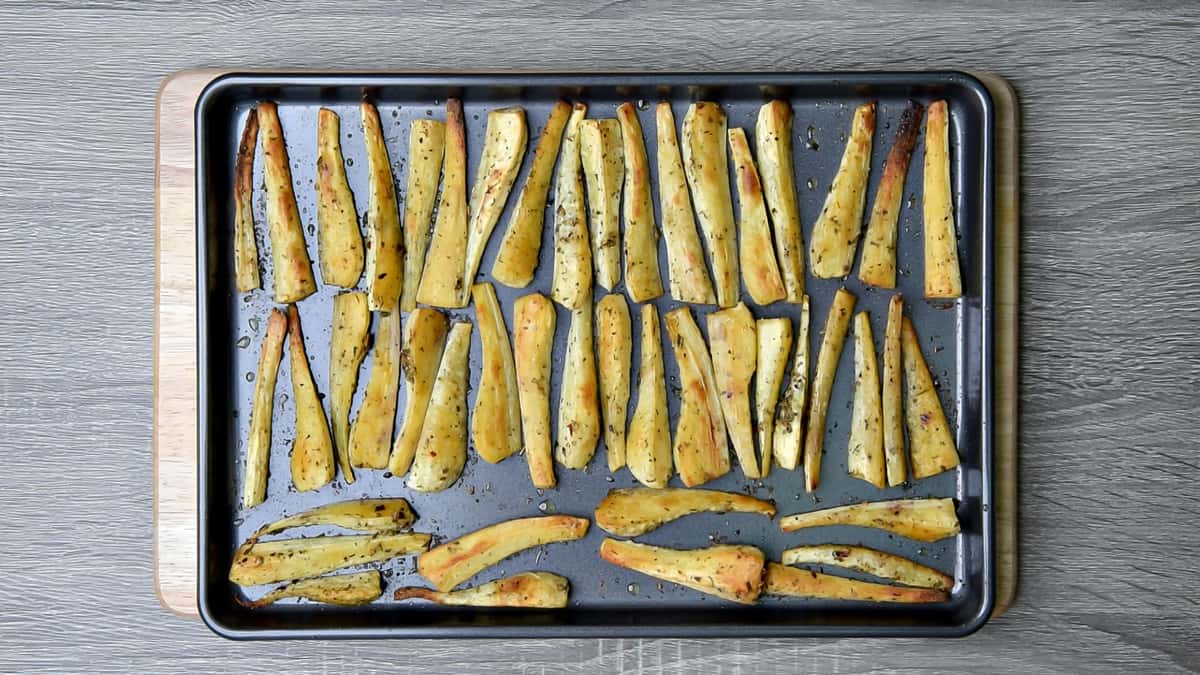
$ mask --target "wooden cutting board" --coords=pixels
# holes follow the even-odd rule
[[[195,246],[194,109],[197,98],[206,85],[226,70],[184,70],[165,79],[157,96],[155,198],[156,224],[156,285],[154,385],[154,521],[153,534],[155,585],[162,606],[182,616],[197,617],[197,483],[196,274]],[[994,616],[1005,612],[1015,597],[1018,567],[1017,512],[1017,325],[1019,233],[1018,108],[1014,92],[1004,79],[977,73],[991,91],[996,106],[995,361],[995,509],[997,548],[997,595]]]

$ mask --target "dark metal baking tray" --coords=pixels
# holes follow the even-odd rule
[[[959,72],[922,73],[535,75],[236,74],[219,78],[206,89],[196,107],[199,295],[199,608],[204,619],[217,633],[232,638],[355,637],[951,636],[971,633],[988,620],[993,600],[991,369],[993,114],[989,92],[977,79]],[[929,305],[921,299],[923,264],[921,238],[922,142],[917,145],[907,178],[899,244],[899,289],[905,295],[961,451],[960,470],[882,492],[845,474],[845,459],[853,376],[851,340],[843,352],[831,405],[821,486],[813,497],[804,493],[802,473],[775,469],[765,481],[748,481],[738,468],[707,486],[772,497],[782,515],[861,500],[919,496],[955,496],[963,532],[955,538],[926,545],[867,529],[827,528],[783,534],[775,521],[747,515],[701,515],[680,520],[638,539],[654,544],[690,548],[721,542],[754,544],[776,561],[784,548],[804,543],[861,543],[917,559],[953,575],[958,581],[947,603],[913,606],[766,598],[755,607],[742,607],[609,565],[596,554],[605,533],[594,525],[585,540],[526,551],[481,574],[473,583],[533,568],[563,573],[573,584],[569,608],[557,611],[472,610],[390,601],[391,588],[422,583],[410,558],[383,564],[389,591],[373,605],[340,609],[296,602],[248,611],[234,601],[241,590],[226,580],[233,550],[250,532],[281,515],[334,500],[368,496],[405,496],[419,514],[418,528],[443,541],[497,521],[553,510],[587,517],[608,489],[635,484],[627,470],[609,477],[602,443],[587,471],[558,470],[559,487],[542,493],[532,488],[522,455],[491,466],[472,455],[461,479],[447,492],[420,495],[381,471],[362,470],[351,487],[340,479],[314,493],[291,492],[287,460],[293,428],[287,360],[279,373],[268,501],[247,512],[239,504],[246,433],[259,345],[272,299],[268,291],[238,294],[231,283],[232,171],[241,126],[249,107],[262,98],[279,101],[299,207],[308,231],[309,255],[316,261],[314,178],[316,111],[324,105],[340,113],[347,170],[360,214],[366,207],[366,175],[357,104],[366,95],[379,106],[398,190],[404,195],[408,122],[422,116],[442,117],[447,96],[462,98],[468,131],[469,181],[474,179],[487,109],[516,104],[526,109],[532,146],[554,100],[584,100],[592,117],[612,116],[619,102],[637,101],[652,170],[655,166],[654,103],[671,100],[678,125],[690,100],[718,100],[731,123],[752,130],[759,105],[770,98],[788,98],[795,109],[794,156],[805,241],[836,169],[855,104],[878,100],[870,192],[872,198],[905,102],[949,101],[953,182],[965,295],[951,307]],[[833,292],[843,283],[858,295],[858,309],[868,309],[880,345],[889,294],[857,282],[807,278],[812,314],[810,343],[814,359]],[[334,288],[324,286],[299,305],[312,372],[321,391],[327,383],[329,323]],[[546,228],[538,276],[528,289],[497,288],[510,329],[513,298],[536,289],[548,294],[552,254],[550,227]],[[254,207],[266,290],[273,281],[264,238],[265,215],[260,154],[256,163]],[[508,215],[505,211],[480,268],[486,280]],[[755,316],[797,316],[796,306],[779,303],[754,310]],[[556,350],[563,348],[569,318],[560,308]],[[472,383],[480,365],[478,337],[472,337]],[[670,388],[678,382],[670,347],[665,349]],[[709,307],[692,307],[702,331]],[[371,358],[361,370],[358,404]],[[678,305],[662,297],[660,312]],[[471,318],[471,307],[452,314]],[[514,191],[523,183],[527,160]]]

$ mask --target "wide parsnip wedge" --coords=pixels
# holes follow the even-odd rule
[[[545,296],[535,293],[518,298],[514,303],[514,353],[522,422],[523,445],[533,485],[538,488],[552,488],[556,484],[551,446],[551,429],[549,403],[551,376],[551,362],[556,321],[555,307]]]
[[[469,226],[467,240],[462,304],[466,304],[486,246],[501,215],[520,168],[526,148],[528,135],[524,110],[518,106],[491,110],[488,114],[484,145],[469,203]]]
[[[824,545],[812,545],[792,548],[784,551],[781,560],[784,565],[815,564],[836,566],[854,570],[910,586],[948,591],[954,584],[953,578],[936,570],[903,557],[862,546]]]
[[[294,304],[288,308],[288,343],[295,410],[295,433],[290,460],[290,466],[293,485],[300,491],[313,490],[328,484],[335,475],[335,464],[331,434],[322,404],[315,387],[305,350],[299,314]]]
[[[523,550],[547,544],[581,539],[586,533],[590,523],[588,519],[565,515],[513,519],[482,528],[436,547],[418,557],[417,568],[420,575],[429,581],[440,591],[449,591],[485,569]]]
[[[957,250],[957,236],[953,210],[950,170],[948,112],[946,101],[940,100],[930,104],[926,121],[923,208],[924,261],[925,267],[924,294],[927,299],[951,299],[962,296],[962,283]]]
[[[804,437],[804,424],[809,388],[809,340],[810,308],[808,296],[802,295],[790,380],[782,393],[774,423],[774,434],[771,451],[780,467],[790,470],[796,469],[800,460]]]
[[[773,100],[760,107],[755,128],[755,142],[763,190],[773,226],[778,263],[786,292],[786,301],[799,304],[805,296],[805,280],[804,249],[793,165],[792,126],[794,114],[789,103],[782,100]]]
[[[914,328],[908,317],[903,317],[901,335],[902,345],[901,349],[905,384],[905,413],[913,477],[918,480],[958,467],[959,461],[954,438],[947,421],[931,375],[920,350],[920,345]]]
[[[737,236],[732,206],[726,150],[727,125],[726,116],[719,104],[701,101],[691,104],[682,124],[681,141],[682,155],[686,177],[695,201],[696,211],[705,240],[713,274],[718,306],[731,308],[739,300],[739,267],[737,255]]]
[[[775,416],[781,386],[787,372],[787,358],[792,344],[792,328],[790,319],[783,317],[757,320],[757,361],[755,383],[755,434],[760,450],[760,472],[763,477],[768,475],[772,464]]]
[[[860,105],[855,112],[849,136],[838,171],[833,180],[822,209],[813,227],[810,246],[810,269],[816,278],[838,278],[846,276],[851,271],[862,226],[862,218],[865,205],[875,120],[875,103]]]
[[[401,323],[401,312],[397,309],[379,316],[372,365],[364,397],[351,428],[348,453],[352,466],[383,470],[388,465],[398,399],[402,358]]]
[[[959,534],[960,528],[953,501],[949,498],[914,498],[860,503],[792,515],[782,519],[779,524],[785,533],[805,528],[838,525],[848,525],[881,529],[918,541],[931,542]]]
[[[558,462],[571,469],[583,469],[592,458],[601,434],[598,394],[599,388],[594,351],[592,302],[589,295],[579,309],[573,310],[564,359],[557,422],[557,439],[555,453]]]
[[[287,329],[287,318],[279,309],[272,309],[267,322],[267,328],[262,343],[250,420],[250,426],[247,448],[242,504],[244,508],[251,508],[263,502],[266,494],[269,467],[274,399],[278,370]]]
[[[462,101],[451,97],[446,104],[447,117],[443,160],[441,197],[416,299],[420,303],[439,307],[458,308],[466,305],[464,270],[466,266],[466,242],[468,234],[469,207],[466,190],[467,156]]]
[[[340,121],[336,112],[322,107],[318,113],[317,143],[318,147],[316,188],[318,227],[318,254],[322,280],[328,284],[349,288],[356,286],[363,270],[364,262],[363,238],[359,226],[357,213],[346,175],[340,140]]]
[[[580,160],[585,180],[589,211],[589,225],[596,283],[610,292],[621,279],[620,216],[621,190],[623,179],[623,151],[620,123],[615,119],[585,119],[580,123],[579,132]]]
[[[734,307],[711,313],[707,318],[708,330],[713,367],[720,405],[726,428],[745,476],[749,478],[761,478],[754,443],[754,428],[751,412],[750,388],[757,361],[757,340],[755,319],[743,302]]]
[[[672,451],[659,317],[654,305],[643,305],[641,309],[640,360],[638,372],[638,395],[636,407],[629,428],[626,446],[626,461],[631,473],[639,482],[649,487],[666,487],[672,472]]]
[[[743,604],[753,604],[762,593],[765,558],[760,549],[743,545],[717,545],[702,549],[678,550],[626,541],[605,539],[600,548],[600,557],[608,562],[661,580],[673,582],[704,593]]]
[[[685,486],[693,487],[728,473],[730,466],[726,430],[713,365],[703,338],[688,308],[681,307],[667,313],[666,320],[668,335],[675,354],[681,381],[681,397],[672,453],[675,466]]]
[[[705,512],[727,513],[731,512],[760,514],[772,519],[776,512],[774,503],[737,493],[700,489],[661,488],[635,488],[612,489],[599,504],[594,513],[596,524],[609,533],[620,536],[633,537],[652,531],[668,522],[693,514]]]
[[[566,578],[549,572],[524,572],[461,590],[444,592],[418,587],[400,587],[394,593],[394,600],[421,599],[443,605],[485,607],[543,608],[549,609],[566,607],[569,596],[570,585]]]
[[[576,103],[566,128],[557,170],[554,199],[554,255],[551,298],[568,309],[578,309],[592,294],[593,264],[586,216],[585,193],[581,172],[579,130],[587,109],[586,104]]]
[[[771,562],[767,565],[764,594],[769,595],[818,599],[849,600],[869,602],[922,603],[942,602],[948,598],[947,592],[942,590],[894,586],[819,573],[811,570],[795,568]]]
[[[901,331],[903,304],[902,296],[894,295],[889,302],[883,354],[881,403],[883,419],[883,439],[887,481],[889,486],[899,485],[907,479],[902,384],[903,363],[901,353]]]
[[[400,305],[401,311],[410,312],[416,308],[416,301],[428,246],[434,210],[437,201],[439,181],[442,169],[445,148],[446,124],[440,120],[419,119],[411,121],[408,148],[408,169],[403,226],[405,246],[404,279]]]
[[[696,225],[670,103],[661,101],[656,109],[658,187],[662,214],[663,235],[666,241],[670,295],[677,301],[698,304],[714,304],[716,300]]]
[[[360,499],[330,503],[309,509],[298,514],[280,519],[264,526],[255,533],[255,538],[281,532],[291,528],[311,526],[334,526],[357,531],[381,533],[391,533],[406,530],[412,525],[416,517],[408,501],[402,498],[383,498],[379,499]]]
[[[261,287],[258,254],[252,209],[254,156],[258,140],[258,120],[257,111],[252,108],[248,113],[239,144],[235,167],[234,188],[235,204],[234,233],[234,259],[235,281],[237,290],[244,293]]]
[[[333,301],[333,316],[330,349],[330,411],[333,430],[334,446],[340,468],[347,483],[353,483],[355,479],[350,458],[350,411],[358,380],[359,370],[367,352],[370,322],[367,295],[363,292],[355,291],[338,294]]]
[[[805,483],[807,492],[815,491],[819,483],[827,414],[839,360],[857,297],[843,287],[836,293],[827,318],[812,385],[811,401],[807,419],[804,452]]]
[[[896,135],[886,160],[882,176],[876,192],[864,239],[862,256],[858,276],[863,283],[882,288],[896,288],[896,260],[898,224],[902,201],[904,184],[924,109],[919,103],[911,102],[901,114]]]
[[[430,397],[407,484],[408,488],[421,492],[433,492],[446,489],[458,479],[465,465],[467,457],[467,423],[466,398],[468,383],[468,362],[472,327],[470,323],[456,323],[450,329]]]
[[[286,539],[262,542],[255,539],[248,540],[235,551],[229,577],[229,581],[242,586],[252,586],[315,577],[339,569],[411,555],[427,549],[431,538],[429,534],[419,533],[348,535]]]
[[[727,130],[731,156],[735,167],[735,179],[738,193],[739,213],[737,224],[740,266],[745,287],[754,302],[760,305],[767,305],[786,297],[783,280],[776,260],[763,190],[744,129],[735,127]]]
[[[630,373],[632,357],[632,333],[630,313],[623,295],[618,293],[606,295],[596,306],[597,357],[605,442],[609,471],[614,473],[626,464],[626,426],[630,393]]]
[[[273,266],[275,302],[282,304],[296,302],[316,292],[316,282],[312,271],[302,224],[295,198],[288,155],[276,104],[272,102],[260,102],[256,109],[261,128],[264,166],[264,179],[267,197],[266,213]]]
[[[368,163],[368,207],[366,216],[367,244],[365,272],[369,306],[372,311],[392,312],[398,309],[400,296],[403,289],[405,246],[393,176],[378,111],[372,103],[364,101],[360,106],[364,141]]]
[[[381,574],[377,569],[363,572],[301,580],[293,582],[269,592],[257,600],[249,602],[239,601],[245,606],[251,608],[261,608],[286,598],[300,598],[320,603],[344,606],[355,606],[369,603],[381,597],[383,587]]]
[[[879,374],[868,313],[864,311],[855,316],[855,385],[850,432],[847,449],[847,470],[849,475],[866,481],[878,488],[885,487],[885,468],[883,446],[883,427]]]
[[[529,172],[509,221],[493,266],[492,275],[497,281],[511,287],[524,287],[532,281],[538,262],[541,247],[547,197],[564,130],[573,108],[565,102],[558,100],[552,108],[535,149]]]
[[[624,163],[624,199],[623,218],[624,222],[625,282],[627,291],[634,302],[641,303],[662,295],[663,290],[658,260],[658,233],[654,215],[650,184],[650,169],[640,123],[635,106],[627,101],[617,107],[622,143],[622,155]]]
[[[471,436],[475,449],[485,461],[496,463],[521,450],[521,418],[516,371],[508,332],[494,288],[489,282],[473,285],[472,291],[481,340],[482,364],[471,421]]]
[[[406,389],[404,408],[400,429],[393,444],[387,471],[398,477],[407,473],[412,464],[425,420],[435,379],[441,362],[449,326],[446,316],[436,309],[419,308],[410,314],[404,332],[400,362]]]

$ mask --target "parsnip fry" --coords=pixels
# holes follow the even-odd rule
[[[317,143],[318,147],[316,188],[318,225],[318,254],[322,280],[328,284],[349,288],[356,286],[363,270],[364,262],[363,241],[353,197],[347,180],[340,140],[340,121],[336,113],[326,108],[321,108],[318,113]]]
[[[276,104],[272,102],[260,102],[256,108],[261,127],[267,207],[266,212],[273,267],[274,298],[277,303],[284,304],[298,301],[316,292],[316,286],[300,216],[295,198],[288,155]]]
[[[586,534],[590,523],[589,519],[563,515],[555,515],[508,520],[475,531],[436,547],[418,557],[417,568],[420,575],[430,581],[439,591],[448,591],[502,560],[523,550],[537,546],[580,539]]]
[[[412,464],[421,435],[434,383],[442,357],[449,327],[447,319],[440,311],[427,308],[419,308],[410,314],[405,328],[401,358],[401,367],[405,382],[406,394],[401,426],[393,445],[387,471],[398,477],[408,472]]]
[[[355,479],[350,459],[350,424],[349,417],[358,379],[359,370],[367,352],[370,321],[367,296],[362,292],[356,291],[338,294],[333,301],[333,317],[330,350],[330,410],[335,451],[340,468],[347,483],[353,483]]]
[[[673,346],[680,375],[682,392],[672,454],[675,465],[685,486],[692,487],[709,481],[727,473],[730,469],[726,430],[712,362],[702,336],[687,307],[680,307],[666,314],[666,323],[670,342]]]
[[[755,379],[756,436],[761,452],[760,473],[764,477],[769,474],[773,456],[775,413],[780,391],[787,369],[787,357],[791,348],[792,338],[791,320],[787,318],[758,319],[757,326],[757,371]]]
[[[372,311],[391,312],[397,310],[404,280],[404,236],[399,219],[399,210],[391,166],[377,109],[370,103],[365,101],[361,104],[362,128],[368,163],[368,180],[369,194],[366,227],[368,234],[365,272],[369,306]]]
[[[402,498],[350,500],[325,504],[270,523],[259,529],[254,536],[260,537],[281,532],[291,528],[311,526],[335,526],[356,531],[380,533],[391,533],[407,530],[413,523],[416,517],[408,501]]]
[[[670,430],[659,317],[654,305],[643,305],[641,309],[640,362],[638,372],[638,397],[635,411],[630,424],[626,448],[626,460],[632,475],[644,485],[651,487],[666,487],[673,470]]]
[[[954,584],[953,578],[934,569],[896,555],[861,546],[823,545],[797,547],[783,551],[781,560],[784,565],[815,564],[836,566],[854,570],[914,587],[948,591]]]
[[[776,511],[772,502],[737,493],[700,489],[656,488],[626,488],[610,490],[607,496],[599,503],[594,513],[596,524],[611,534],[628,537],[638,536],[654,530],[668,522],[693,514],[706,512],[727,513],[732,512],[757,514],[773,518]]]
[[[849,475],[865,480],[880,489],[885,486],[881,397],[878,370],[873,337],[868,314],[864,311],[858,313],[855,319],[855,383],[850,434],[847,449],[847,469]]]
[[[946,102],[940,99],[929,106],[926,124],[923,204],[925,267],[924,293],[926,298],[937,299],[956,298],[962,296],[962,283],[957,250],[957,237],[953,209],[950,171],[948,113]]]
[[[557,438],[555,453],[558,462],[571,469],[584,469],[593,456],[601,434],[597,376],[594,352],[592,304],[590,294],[579,309],[573,310],[567,341],[558,411]]]
[[[585,104],[576,102],[565,132],[556,178],[554,208],[554,259],[551,298],[568,309],[578,309],[592,294],[593,264],[586,215],[584,187],[580,169],[579,129],[588,108]]]
[[[625,231],[624,247],[626,288],[632,300],[639,303],[661,296],[663,291],[658,261],[658,231],[655,223],[650,184],[650,170],[640,123],[634,105],[627,102],[618,106],[617,111],[622,140],[624,167],[624,205],[623,216]]]
[[[450,329],[432,389],[407,485],[411,489],[421,492],[433,492],[448,489],[459,477],[467,460],[467,427],[466,396],[468,384],[468,361],[472,328],[470,323],[456,323]]]
[[[863,283],[883,288],[896,288],[896,260],[898,221],[900,215],[904,184],[924,108],[919,103],[911,102],[901,114],[895,139],[887,157],[882,176],[876,192],[864,239],[863,251],[858,276]]]
[[[808,492],[814,491],[819,483],[827,414],[839,360],[856,300],[856,296],[842,287],[836,293],[827,318],[812,385],[811,403],[807,418],[804,452],[805,484]]]
[[[782,519],[779,524],[785,533],[805,528],[838,525],[848,525],[881,529],[918,541],[931,542],[959,534],[960,528],[953,501],[949,498],[916,498],[860,503],[792,515]]]
[[[707,318],[713,368],[720,406],[728,433],[746,478],[761,478],[755,451],[753,424],[751,413],[750,388],[757,361],[757,346],[756,323],[749,309],[741,302],[734,307],[711,313]]]
[[[942,602],[948,599],[948,593],[940,590],[894,586],[835,576],[773,563],[767,565],[764,593],[768,595],[819,599],[848,600],[868,602],[924,603]]]
[[[903,304],[902,296],[896,295],[890,299],[883,354],[882,400],[884,450],[887,480],[889,486],[899,485],[907,479],[905,455],[904,417],[902,405],[902,381],[901,328]]]
[[[300,598],[320,603],[344,606],[355,606],[372,602],[382,595],[382,575],[377,569],[364,572],[301,580],[293,582],[269,592],[256,601],[241,603],[250,608],[261,608],[286,598]]]
[[[398,398],[402,357],[401,326],[401,312],[397,309],[379,317],[377,332],[374,343],[374,352],[370,375],[363,400],[351,429],[348,452],[351,464],[356,467],[383,469],[388,465]]]
[[[394,599],[399,601],[417,598],[443,605],[484,607],[553,608],[563,608],[567,604],[570,586],[566,578],[556,574],[545,572],[526,572],[456,591],[443,592],[417,587],[403,587],[395,590]]]
[[[838,171],[831,185],[823,207],[813,228],[810,247],[810,265],[813,275],[818,278],[837,278],[846,276],[851,271],[862,226],[862,217],[865,205],[875,120],[875,104],[871,102],[858,107],[855,112],[850,133]]]
[[[730,151],[734,165],[740,212],[737,225],[739,249],[739,258],[744,284],[753,301],[760,305],[767,305],[786,297],[783,281],[776,261],[763,191],[744,129],[736,127],[728,130]]]
[[[689,194],[672,112],[669,102],[661,102],[656,109],[657,157],[659,196],[662,213],[663,235],[666,241],[670,295],[677,301],[698,304],[714,304],[716,300],[702,249]]]
[[[253,539],[244,543],[235,551],[229,577],[229,581],[242,586],[252,586],[315,577],[338,569],[392,559],[401,556],[414,554],[427,549],[431,538],[429,534],[417,533],[398,534],[350,535],[287,539],[262,542]]]
[[[445,105],[447,113],[445,144],[443,158],[441,197],[416,299],[419,303],[441,307],[454,308],[465,306],[466,302],[464,272],[466,261],[465,243],[468,235],[468,204],[466,191],[467,157],[462,105],[460,99],[450,98]]]
[[[799,464],[804,436],[804,418],[807,404],[809,385],[809,337],[810,309],[808,295],[802,295],[799,320],[796,338],[796,345],[789,382],[782,394],[775,421],[772,451],[780,467],[790,470],[796,469]]]
[[[288,343],[295,410],[295,433],[290,462],[292,482],[299,491],[313,490],[325,485],[333,479],[335,472],[332,438],[321,401],[317,394],[306,355],[299,314],[294,304],[288,307]]]
[[[726,114],[717,103],[699,101],[690,106],[682,125],[682,155],[687,180],[696,203],[696,211],[705,239],[713,274],[718,306],[731,307],[739,300],[739,267],[737,255],[737,237],[732,207],[725,141],[727,134]]]
[[[800,303],[805,296],[805,281],[804,248],[794,176],[791,133],[794,113],[787,101],[773,100],[760,107],[755,130],[755,143],[765,198],[770,211],[778,262],[786,292],[787,302]]]
[[[589,210],[589,225],[596,283],[610,292],[621,279],[620,217],[621,189],[623,178],[623,152],[620,123],[615,119],[585,119],[580,123],[579,132],[580,160],[585,180]]]
[[[909,318],[903,317],[901,331],[903,368],[905,376],[905,409],[913,477],[919,480],[954,468],[960,465],[954,439],[944,413],[931,375],[921,353],[919,341]]]
[[[446,131],[446,124],[440,120],[419,119],[411,121],[408,148],[408,169],[403,227],[405,246],[404,279],[400,305],[401,311],[410,312],[416,308],[416,302],[428,245],[444,155]]]
[[[556,319],[555,308],[545,296],[535,293],[517,299],[514,303],[514,345],[524,449],[533,485],[538,488],[552,488],[556,484],[551,446],[551,430],[549,404],[551,376],[551,365]]]
[[[273,308],[268,318],[266,331],[262,343],[251,414],[245,469],[242,504],[244,508],[252,508],[265,500],[270,458],[272,422],[275,390],[279,364],[281,360],[283,345],[287,331],[287,320],[283,312]]]
[[[625,541],[605,539],[600,548],[600,557],[608,562],[661,580],[673,582],[704,593],[743,604],[753,604],[761,594],[763,586],[765,556],[757,548],[743,545],[718,545],[700,549],[678,550]]]
[[[484,147],[470,196],[469,209],[469,228],[467,240],[462,304],[466,304],[486,246],[501,215],[520,168],[527,144],[526,113],[519,106],[492,110],[488,113]]]
[[[261,287],[257,245],[254,227],[252,203],[253,183],[253,166],[255,151],[258,141],[258,120],[257,111],[252,108],[248,114],[240,141],[236,159],[234,184],[235,206],[234,233],[234,259],[235,279],[237,290],[244,293]]]
[[[614,473],[626,464],[626,427],[628,406],[630,394],[630,374],[632,355],[631,321],[628,306],[622,294],[608,294],[596,305],[597,325],[596,330],[598,342],[597,359],[604,428],[604,435],[609,471]]]
[[[485,461],[496,463],[519,451],[521,447],[521,420],[516,371],[508,332],[494,288],[489,282],[474,285],[472,291],[481,341],[482,363],[475,404],[471,419],[471,436],[475,449]]]

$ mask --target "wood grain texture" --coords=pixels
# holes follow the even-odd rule
[[[6,73],[0,110],[0,204],[6,207],[0,238],[4,283],[0,285],[0,429],[9,462],[0,494],[0,532],[10,543],[0,561],[0,671],[195,672],[217,671],[498,672],[861,672],[921,666],[936,672],[1183,672],[1200,668],[1193,640],[1200,628],[1199,541],[1194,535],[1200,500],[1200,109],[1194,77],[1200,61],[1200,8],[1191,3],[925,3],[916,9],[881,0],[860,5],[744,0],[706,9],[632,1],[562,7],[520,1],[487,5],[451,1],[429,8],[307,0],[296,3],[6,3],[0,7],[0,54]],[[220,641],[198,623],[164,614],[154,598],[150,547],[154,251],[152,221],[154,91],[166,73],[202,65],[367,68],[500,68],[726,70],[956,67],[997,72],[1017,85],[1023,108],[1021,329],[1022,579],[1017,605],[981,632],[962,641],[782,640],[673,640],[243,644]]]

